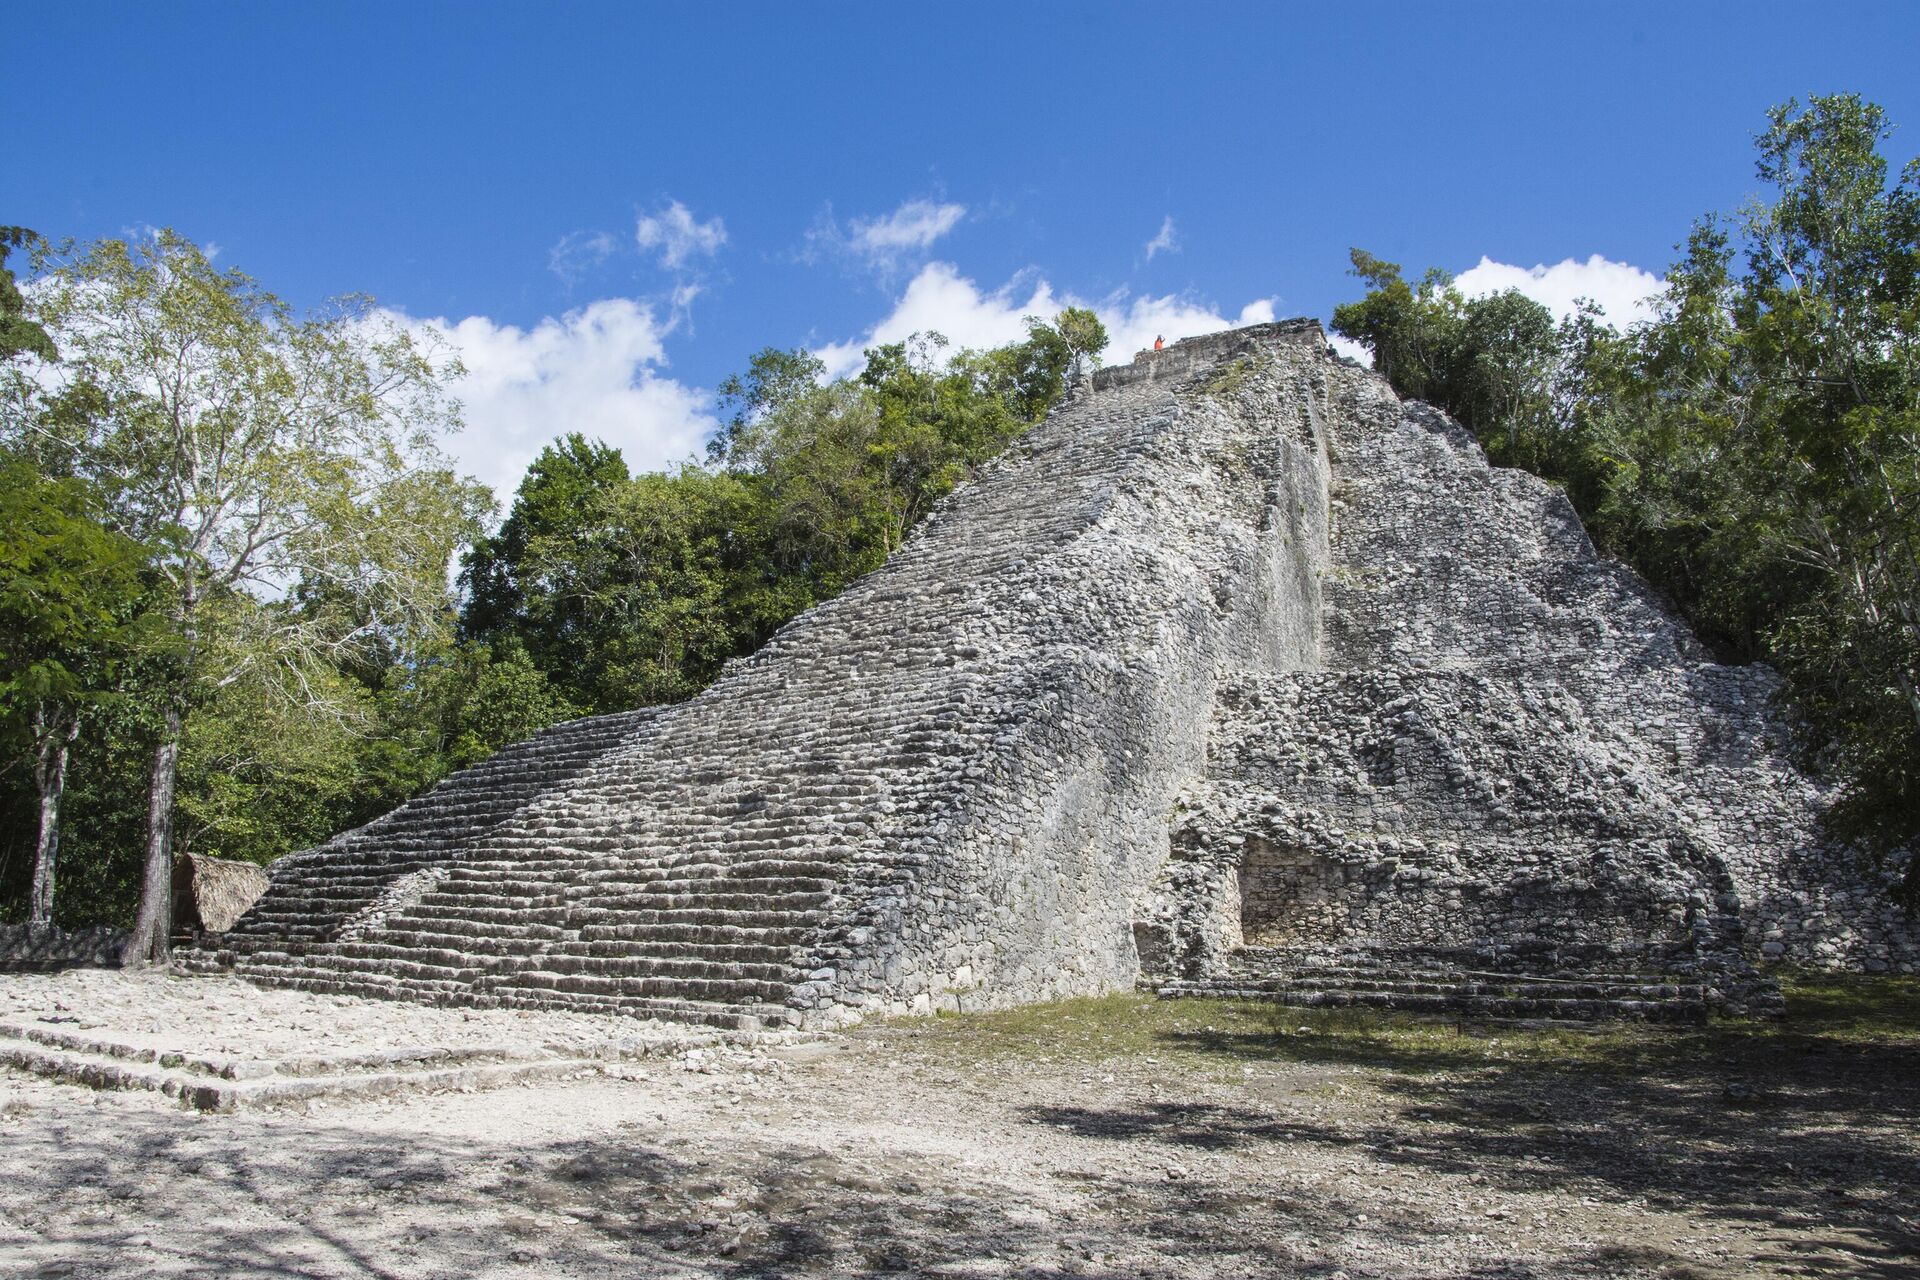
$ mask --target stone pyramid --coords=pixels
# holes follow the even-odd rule
[[[798,619],[690,702],[557,725],[373,823],[273,865],[271,888],[237,927],[191,961],[272,983],[430,1001],[571,1008],[737,1025],[830,1025],[869,1014],[984,1007],[1127,987],[1489,1012],[1696,1014],[1765,1003],[1751,960],[1912,968],[1920,946],[1877,879],[1819,837],[1820,788],[1787,763],[1770,720],[1771,673],[1717,665],[1637,578],[1596,554],[1564,498],[1531,476],[1491,468],[1461,428],[1331,353],[1316,322],[1291,320],[1187,341],[1102,374],[939,508],[882,569]]]

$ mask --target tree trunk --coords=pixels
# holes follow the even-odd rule
[[[34,771],[39,800],[39,819],[30,895],[28,922],[30,930],[42,930],[51,927],[59,831],[59,812],[64,790],[64,777],[70,748],[77,735],[79,722],[77,714],[63,720],[57,710],[50,719],[43,710],[37,709],[34,717],[37,736]]]
[[[154,751],[151,773],[147,844],[141,901],[132,934],[122,953],[122,964],[131,967],[149,964],[164,965],[170,961],[170,935],[173,917],[172,884],[172,822],[183,714],[177,702],[166,709],[164,732]]]

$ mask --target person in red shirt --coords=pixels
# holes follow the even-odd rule
[[[1157,335],[1154,341],[1153,350],[1157,352],[1164,348],[1164,342],[1162,337]]]

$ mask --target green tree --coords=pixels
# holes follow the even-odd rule
[[[1795,682],[1821,745],[1838,757],[1854,784],[1840,815],[1859,833],[1885,846],[1920,836],[1920,160],[1910,161],[1893,182],[1879,145],[1892,133],[1881,109],[1852,94],[1777,106],[1759,143],[1758,174],[1777,194],[1744,214],[1748,273],[1733,285],[1734,361],[1748,419],[1734,435],[1736,463],[1750,480],[1738,492],[1760,499],[1739,513],[1758,545],[1754,563],[1781,562],[1812,574],[1819,587],[1784,610],[1770,637],[1772,651]],[[1920,867],[1909,878],[1910,890],[1920,897]]]
[[[0,457],[0,579],[0,707],[31,769],[37,803],[36,832],[27,920],[31,927],[47,927],[52,921],[69,753],[87,715],[112,700],[126,667],[141,657],[151,616],[145,608],[151,587],[147,548],[101,525],[99,495],[80,477],[47,478],[22,457]]]
[[[1365,345],[1372,355],[1375,369],[1403,396],[1441,405],[1450,399],[1461,343],[1460,314],[1465,304],[1446,273],[1430,269],[1416,289],[1404,280],[1400,266],[1356,248],[1350,250],[1351,272],[1369,286],[1367,294],[1358,301],[1335,308],[1333,330]]]
[[[1920,284],[1920,206],[1913,163],[1895,180],[1878,148],[1891,132],[1880,109],[1850,94],[1775,107],[1759,143],[1758,175],[1773,191],[1729,220],[1703,219],[1671,272],[1659,320],[1633,337],[1627,369],[1594,415],[1594,451],[1610,465],[1605,495],[1594,514],[1605,536],[1673,595],[1702,631],[1731,654],[1769,659],[1785,674],[1809,758],[1845,782],[1844,798],[1831,814],[1836,830],[1887,851],[1920,837],[1920,398],[1915,333]],[[1920,878],[1910,866],[1906,894],[1920,898]]]
[[[720,408],[732,411],[722,430],[708,442],[708,462],[731,466],[736,453],[749,458],[756,446],[759,426],[770,415],[801,396],[812,391],[825,381],[825,364],[813,353],[797,348],[788,350],[766,347],[751,357],[746,372],[727,376],[716,390]]]
[[[5,265],[12,250],[35,247],[39,242],[39,237],[25,228],[0,225],[0,365],[22,355],[31,355],[47,361],[57,359],[54,345],[42,326],[27,316],[25,299],[18,287],[14,273]]]
[[[1461,416],[1484,436],[1493,435],[1501,462],[1541,471],[1550,468],[1552,423],[1551,387],[1560,362],[1560,335],[1552,314],[1542,305],[1512,289],[1466,301],[1460,309],[1459,349],[1448,395],[1461,402]]]
[[[479,637],[501,633],[526,612],[530,595],[542,594],[542,584],[529,580],[528,549],[536,541],[550,542],[588,535],[594,524],[593,512],[599,495],[625,485],[631,477],[620,451],[572,432],[543,448],[522,479],[508,515],[496,534],[478,539],[463,559],[461,579],[465,594],[461,625],[466,635]],[[557,616],[552,624],[563,629],[568,620]]]
[[[307,690],[301,699],[290,698],[273,682],[247,679],[214,685],[198,698],[181,737],[173,835],[173,850],[265,863],[288,851],[318,844],[334,833],[360,784],[357,744],[372,728],[372,707],[365,687],[330,664],[315,664],[301,674]]]
[[[689,466],[673,472],[642,475],[595,493],[585,508],[583,526],[562,535],[536,539],[527,547],[527,577],[541,588],[529,597],[519,633],[541,669],[556,673],[559,687],[585,708],[606,711],[683,699],[712,681],[726,660],[745,649],[754,628],[758,586],[744,575],[743,552],[759,540],[759,514],[753,493],[737,477]]]
[[[1068,377],[1076,380],[1084,373],[1099,368],[1102,353],[1110,338],[1104,325],[1091,309],[1068,307],[1054,317],[1052,328],[1058,333],[1068,352],[1069,362]]]
[[[505,746],[525,740],[547,726],[581,716],[582,708],[567,699],[545,672],[536,667],[523,647],[509,642],[498,657],[481,650],[466,668],[465,678],[450,708],[447,740],[443,750],[447,766],[455,770],[477,764]]]
[[[382,321],[365,300],[349,300],[304,319],[239,271],[217,271],[193,242],[167,230],[132,245],[112,239],[46,256],[33,308],[63,356],[59,377],[31,411],[8,415],[7,433],[113,494],[107,517],[120,532],[154,550],[173,646],[173,674],[158,695],[158,730],[150,764],[147,835],[140,904],[127,961],[164,961],[171,918],[172,844],[182,742],[194,709],[237,682],[252,681],[315,716],[337,718],[348,710],[330,700],[331,674],[344,654],[381,636],[430,631],[446,621],[446,561],[488,503],[484,490],[455,478],[434,442],[459,421],[444,387],[458,365],[437,362],[404,331]],[[307,600],[275,603],[296,587]]]
[[[1496,462],[1549,472],[1559,464],[1554,415],[1554,386],[1563,362],[1563,344],[1568,338],[1543,306],[1512,289],[1468,300],[1445,272],[1429,270],[1416,289],[1402,278],[1400,267],[1356,248],[1351,251],[1352,273],[1371,286],[1365,298],[1335,309],[1334,330],[1369,346],[1377,368],[1403,396],[1423,400],[1444,409],[1472,430]]]

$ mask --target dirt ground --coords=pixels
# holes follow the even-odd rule
[[[0,1275],[273,1277],[938,1276],[1694,1277],[1919,1275],[1920,1032],[1863,1010],[1857,992],[1810,992],[1787,1027],[1585,1032],[1474,1027],[1122,996],[1004,1013],[880,1023],[818,1042],[628,1063],[570,1082],[232,1114],[196,1114],[153,1094],[103,1093],[0,1070]],[[1867,1002],[1920,1004],[1910,990],[1882,985]]]

